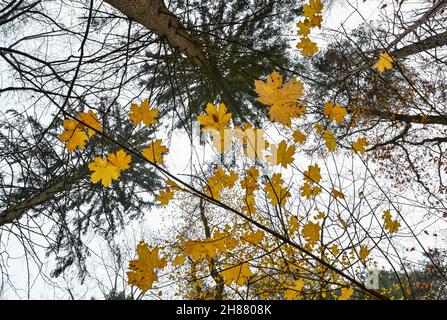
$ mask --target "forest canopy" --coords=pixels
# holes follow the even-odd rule
[[[126,299],[277,299],[281,300],[418,299],[446,299],[447,168],[446,23],[447,0],[384,0],[376,1],[292,0],[132,0],[122,1],[0,0],[0,298]]]

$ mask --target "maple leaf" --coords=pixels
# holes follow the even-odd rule
[[[107,158],[110,163],[116,167],[121,171],[122,170],[129,169],[131,160],[131,156],[127,154],[124,150],[121,149],[114,154],[109,154]]]
[[[343,193],[334,188],[331,190],[331,194],[336,198],[345,199],[345,197]]]
[[[98,120],[97,116],[93,111],[89,110],[89,111],[85,113],[81,113],[77,115],[76,119],[84,123],[85,124],[80,124],[80,129],[87,129],[87,132],[90,137],[94,135],[97,131],[102,132],[102,127]],[[89,127],[85,126],[88,125]]]
[[[156,197],[156,200],[160,202],[160,205],[167,205],[171,199],[172,200],[174,198],[174,194],[172,190],[168,188],[169,189],[163,190],[162,189]]]
[[[242,236],[241,239],[246,241],[251,244],[259,244],[264,238],[264,232],[261,230],[256,231],[256,232],[248,234]]]
[[[400,225],[399,221],[395,220],[392,220],[391,214],[390,210],[384,210],[382,218],[383,218],[385,223],[384,227],[390,234],[394,233],[398,231],[400,227]]]
[[[284,181],[281,177],[281,173],[275,173],[270,180],[266,182],[265,186],[265,190],[267,193],[268,198],[271,200],[272,205],[277,205],[284,206],[288,197],[292,196],[291,195],[287,188],[283,188],[282,185]]]
[[[252,275],[252,273],[247,262],[243,263],[235,266],[227,264],[224,265],[224,270],[220,272],[224,279],[226,285],[231,285],[234,281],[237,285],[241,286],[245,284],[250,276]]]
[[[312,186],[308,183],[307,182],[300,188],[301,194],[301,196],[305,196],[308,200],[309,198],[317,196],[322,190],[320,187],[316,186]]]
[[[349,300],[352,295],[354,291],[354,288],[350,287],[345,287],[341,289],[341,293],[339,297],[338,296],[338,300]]]
[[[302,232],[303,237],[307,240],[306,241],[312,244],[318,241],[320,236],[320,225],[316,223],[310,222],[309,222],[305,225],[304,226]]]
[[[307,37],[303,37],[297,45],[296,47],[299,49],[300,49],[302,55],[305,56],[313,56],[318,50],[318,48],[315,42],[314,42]]]
[[[360,248],[359,257],[360,261],[364,263],[365,263],[366,259],[369,255],[370,251],[366,245],[362,245]]]
[[[338,122],[338,123],[342,123],[344,119],[344,118],[347,114],[347,110],[338,104],[335,105],[331,102],[327,102],[324,106],[324,115],[328,116],[331,124],[334,120]]]
[[[169,150],[166,146],[162,145],[162,141],[163,140],[159,139],[152,142],[151,143],[148,148],[143,149],[142,152],[146,159],[153,163],[162,163],[164,162],[163,155],[165,153]]]
[[[316,123],[314,126],[314,128],[317,134],[321,134],[319,133],[323,132],[324,129],[321,123]]]
[[[255,80],[255,92],[259,95],[258,100],[262,104],[270,106],[269,114],[272,121],[276,121],[290,127],[291,123],[291,119],[301,116],[307,109],[297,101],[303,94],[303,83],[294,78],[292,79],[283,86],[283,79],[281,75],[275,71],[267,77],[267,81],[265,82],[261,80]]]
[[[302,37],[307,37],[310,33],[312,26],[309,19],[305,19],[303,22],[300,22],[296,23],[296,25],[299,30],[297,31],[297,35],[304,36]]]
[[[96,157],[93,162],[88,165],[88,168],[93,172],[91,176],[91,181],[95,183],[101,181],[104,187],[108,187],[113,180],[117,180],[120,175],[120,170],[114,165],[105,159],[98,157]]]
[[[323,18],[322,15],[314,15],[310,20],[310,25],[313,27],[317,27],[321,29],[321,26]]]
[[[65,131],[59,136],[59,140],[66,143],[67,150],[70,152],[74,150],[79,147],[80,148],[84,147],[88,138],[87,134],[80,128],[80,123],[74,120],[64,119],[64,125]]]
[[[307,139],[306,135],[301,132],[300,130],[296,130],[293,134],[292,136],[295,142],[302,144],[304,144],[305,143]]]
[[[323,4],[322,6],[321,0],[310,0],[309,3],[303,6],[303,15],[308,18],[311,19],[314,15],[321,14],[323,9]]]
[[[137,246],[138,259],[130,261],[129,266],[129,272],[127,272],[128,280],[129,284],[137,286],[141,291],[145,292],[152,288],[154,282],[158,280],[157,274],[155,273],[156,269],[163,269],[167,265],[167,261],[163,257],[161,260],[158,256],[159,250],[158,246],[151,250],[145,242],[141,241]]]
[[[380,73],[383,73],[385,70],[392,69],[393,65],[392,63],[395,61],[393,57],[392,57],[386,52],[381,52],[378,60],[373,66],[373,68],[377,69]]]
[[[304,179],[309,182],[312,183],[319,183],[321,179],[320,169],[317,163],[308,167],[309,168],[305,171],[304,172]]]
[[[216,130],[219,132],[228,126],[231,118],[232,113],[227,113],[227,109],[224,103],[222,103],[218,106],[211,103],[208,103],[205,110],[207,114],[205,115],[199,115],[197,118],[198,122],[203,126],[202,131],[211,131]]]
[[[302,297],[301,290],[302,290],[304,286],[304,281],[301,279],[299,279],[295,281],[294,280],[293,287],[288,289],[284,292],[284,299],[289,300],[293,300],[302,299]]]
[[[333,134],[331,130],[325,130],[322,137],[325,142],[325,144],[330,151],[334,152],[336,149],[336,144],[335,137]]]
[[[365,149],[366,146],[368,146],[368,142],[367,142],[366,138],[362,137],[362,138],[357,139],[357,141],[352,143],[352,146],[355,152],[358,152],[363,154],[366,150]]]
[[[156,119],[158,115],[159,111],[157,107],[151,107],[148,99],[146,99],[139,106],[135,103],[131,103],[131,112],[128,116],[132,121],[135,125],[136,125],[142,122],[148,127],[153,124],[157,123]]]
[[[286,141],[282,139],[277,148],[273,143],[270,147],[270,149],[271,155],[267,156],[267,160],[273,165],[277,165],[279,164],[286,169],[288,164],[293,163],[294,159],[294,155],[296,148],[293,146],[288,147]]]

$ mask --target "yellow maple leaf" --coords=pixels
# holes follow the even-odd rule
[[[390,210],[384,210],[382,218],[384,219],[385,225],[384,223],[384,228],[390,233],[394,233],[398,231],[400,227],[400,223],[398,220],[394,220],[392,219]]]
[[[298,27],[297,35],[299,35],[303,37],[307,37],[310,33],[312,26],[309,19],[306,19],[302,22],[300,22],[296,23],[297,29]]]
[[[316,165],[310,165],[306,171],[304,171],[304,179],[310,183],[319,183],[321,179],[320,169],[317,163]]]
[[[186,259],[187,258],[183,255],[179,255],[175,257],[172,263],[173,266],[177,266],[183,264]]]
[[[127,154],[124,150],[121,149],[115,153],[113,153],[109,154],[107,158],[110,163],[115,166],[121,171],[122,170],[129,169],[131,160],[131,156]]]
[[[323,4],[322,6],[321,0],[310,0],[309,3],[303,6],[303,15],[309,19],[311,19],[314,15],[321,14],[323,9]]]
[[[286,141],[282,139],[277,148],[273,143],[270,147],[270,151],[271,155],[267,156],[267,160],[273,165],[279,165],[279,163],[282,167],[287,168],[287,165],[293,163],[294,159],[294,155],[296,148],[293,146],[288,147]]]
[[[90,137],[94,135],[97,131],[102,132],[102,128],[101,124],[100,124],[97,116],[93,111],[89,110],[88,112],[78,114],[76,118],[78,120],[84,124],[80,124],[80,129],[87,129],[87,132]]]
[[[331,102],[327,102],[324,106],[324,115],[328,116],[331,124],[334,120],[338,122],[338,123],[342,123],[344,119],[344,118],[347,114],[347,110],[343,107],[338,104],[335,105]]]
[[[366,146],[368,146],[368,142],[367,142],[366,138],[362,137],[362,138],[357,139],[355,143],[354,141],[352,144],[352,148],[353,148],[355,152],[358,152],[363,154],[366,150],[365,149]]]
[[[246,234],[241,237],[242,240],[246,241],[251,244],[259,244],[264,238],[264,232],[261,230],[259,230],[253,233]]]
[[[332,132],[331,130],[325,130],[322,137],[325,142],[325,144],[330,151],[334,152],[336,149],[336,142],[335,137]]]
[[[296,118],[304,114],[306,110],[305,106],[298,102],[298,99],[302,97],[303,84],[298,79],[293,78],[283,86],[283,78],[278,72],[274,71],[267,77],[267,82],[260,80],[255,80],[255,92],[259,95],[258,100],[262,104],[270,106],[269,114],[272,121],[280,122],[286,126],[291,127],[291,118]]]
[[[152,288],[154,282],[158,280],[158,277],[156,273],[156,269],[162,269],[166,266],[167,262],[164,258],[160,259],[158,256],[159,250],[158,246],[151,250],[145,242],[141,241],[137,246],[138,259],[130,261],[129,266],[129,272],[127,272],[129,284],[137,286],[141,291],[145,292]]]
[[[307,139],[306,135],[299,130],[294,131],[294,132],[292,136],[295,142],[302,144],[304,144],[305,143]]]
[[[359,254],[359,258],[361,262],[365,263],[366,259],[369,255],[370,251],[366,245],[362,245],[360,248]]]
[[[197,118],[198,122],[203,126],[202,131],[211,131],[216,130],[219,132],[226,128],[229,124],[231,117],[232,113],[227,113],[227,109],[224,102],[217,106],[211,103],[208,103],[205,110],[207,114],[205,115],[199,115]]]
[[[172,200],[174,198],[174,194],[172,190],[168,188],[169,189],[164,190],[160,190],[159,194],[156,196],[156,200],[160,202],[160,205],[167,205],[171,199]]]
[[[65,131],[59,136],[59,140],[65,143],[68,151],[70,152],[74,150],[79,147],[80,148],[84,147],[88,138],[86,132],[81,129],[80,123],[74,120],[65,119],[63,124],[64,124]]]
[[[320,225],[309,221],[306,225],[304,225],[302,232],[302,234],[306,241],[312,244],[318,241],[320,237]]]
[[[350,287],[345,287],[341,289],[341,293],[339,297],[338,296],[338,300],[349,300],[352,295],[354,291],[354,288]]]
[[[145,157],[147,159],[151,162],[156,163],[162,163],[164,162],[163,155],[165,153],[169,150],[166,146],[162,145],[162,141],[163,140],[159,139],[152,142],[151,143],[148,148],[142,149],[142,153]]]
[[[308,198],[306,199],[317,196],[322,190],[321,188],[317,186],[313,186],[306,182],[300,189],[301,193],[301,196]]]
[[[345,199],[345,197],[343,193],[334,188],[332,188],[331,193],[335,198]]]
[[[394,60],[394,58],[390,56],[387,52],[384,52],[380,53],[380,56],[376,63],[372,66],[376,69],[381,73],[383,73],[385,70],[392,69]]]
[[[139,106],[135,103],[131,103],[131,112],[128,116],[132,121],[135,125],[136,125],[142,122],[147,126],[157,123],[156,119],[158,115],[159,111],[157,107],[151,107],[148,99],[146,99]]]
[[[288,288],[284,293],[284,299],[289,300],[295,300],[302,299],[302,297],[301,290],[302,290],[304,286],[304,281],[301,279],[297,279],[299,280],[294,281],[292,288]]]
[[[302,37],[300,41],[301,42],[298,42],[296,47],[299,49],[300,49],[302,55],[305,56],[313,56],[318,50],[318,48],[315,42],[314,42],[307,37]]]
[[[281,173],[275,173],[270,180],[265,183],[265,188],[263,189],[267,192],[267,196],[271,201],[272,205],[277,205],[284,206],[287,200],[291,195],[287,188],[281,186],[284,182],[284,181],[281,177]]]
[[[113,180],[117,180],[120,175],[120,170],[114,165],[105,159],[98,157],[96,157],[93,162],[88,165],[88,168],[93,172],[91,176],[91,181],[95,183],[101,181],[104,187],[107,187]]]
[[[241,200],[243,201],[243,205],[241,206],[241,210],[247,213],[249,216],[257,211],[256,206],[255,199],[253,194],[248,194]]]
[[[241,286],[245,284],[250,276],[252,275],[252,273],[247,262],[245,262],[236,266],[227,264],[224,265],[224,270],[220,272],[224,279],[226,285],[231,285],[234,281],[237,285]]]

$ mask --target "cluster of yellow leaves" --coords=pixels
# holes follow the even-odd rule
[[[127,272],[128,280],[129,284],[137,286],[141,291],[145,292],[152,288],[154,282],[158,280],[157,274],[155,273],[157,269],[163,269],[167,265],[167,261],[163,258],[159,258],[159,248],[157,247],[151,250],[149,246],[145,242],[141,241],[137,246],[138,259],[130,261],[129,266],[129,272]]]
[[[314,197],[321,193],[322,189],[320,187],[313,185],[310,184],[306,182],[300,189],[301,193],[301,196],[305,197],[308,199],[312,197]]]
[[[157,108],[155,107],[151,107],[148,99],[145,99],[139,106],[135,103],[131,103],[131,112],[128,116],[132,121],[135,125],[136,125],[142,122],[147,126],[149,126],[156,123],[157,122],[156,118],[157,118],[159,112]]]
[[[236,265],[224,264],[224,268],[221,272],[221,274],[224,279],[225,284],[229,286],[230,285],[234,282],[238,285],[240,286],[244,285],[252,274],[248,262],[243,262],[245,263],[238,264]]]
[[[308,168],[304,173],[304,178],[305,182],[303,186],[300,188],[301,196],[305,197],[308,199],[312,197],[314,197],[321,193],[322,189],[318,186],[313,184],[317,184],[320,182],[321,178],[320,169],[318,165],[319,164],[315,164],[308,167]]]
[[[319,224],[309,221],[308,223],[304,225],[302,232],[302,234],[305,239],[309,244],[313,244],[317,242],[320,238],[320,232],[321,228]]]
[[[280,173],[275,173],[270,180],[265,183],[265,187],[264,189],[267,194],[267,196],[271,201],[272,205],[277,205],[284,206],[287,200],[291,195],[287,187],[283,187],[284,181],[282,178]]]
[[[238,174],[234,171],[232,169],[228,175],[223,168],[219,166],[215,171],[211,177],[207,181],[207,185],[205,188],[207,195],[217,200],[221,199],[221,190],[224,188],[233,188],[235,184],[238,179]]]
[[[258,100],[262,104],[270,106],[269,114],[271,120],[281,123],[287,127],[291,127],[291,119],[300,117],[302,115],[306,112],[306,107],[297,100],[303,96],[303,84],[298,79],[293,78],[283,86],[283,79],[281,75],[274,71],[268,77],[266,82],[259,80],[255,80],[255,92],[259,95]]]
[[[162,144],[162,140],[160,139],[154,140],[156,141],[151,142],[148,148],[142,149],[142,153],[146,159],[153,163],[163,163],[164,161],[163,157],[165,153],[167,153],[169,150],[166,146]]]
[[[102,132],[102,127],[98,120],[98,118],[96,114],[90,110],[87,112],[78,114],[75,120],[69,119],[65,119],[63,123],[65,131],[59,136],[59,140],[65,143],[68,151],[70,152],[78,148],[83,148],[85,145],[87,140],[96,133],[96,131]]]
[[[398,231],[400,227],[400,223],[398,220],[394,220],[392,219],[390,210],[385,210],[382,217],[384,220],[384,227],[390,234],[394,233]]]
[[[311,31],[311,29],[316,27],[321,28],[322,18],[322,14],[323,6],[320,0],[309,0],[309,3],[303,6],[303,16],[305,17],[304,21],[296,23],[298,29],[297,33],[300,37],[300,41],[297,45],[297,48],[301,50],[301,54],[304,56],[313,56],[318,50],[316,43],[309,39],[309,35]]]
[[[105,187],[109,186],[112,180],[117,180],[120,175],[122,170],[128,169],[131,161],[131,156],[126,154],[125,150],[119,150],[118,152],[109,154],[106,158],[96,157],[93,162],[88,165],[89,169],[93,172],[91,175],[91,181],[95,183],[101,181],[102,185]]]
[[[282,140],[279,144],[278,146],[272,144],[270,147],[270,151],[271,155],[267,156],[267,160],[273,165],[280,165],[285,168],[294,161],[294,156],[296,149],[294,146],[288,146],[285,140]]]
[[[257,180],[259,176],[259,172],[257,168],[253,166],[245,171],[245,176],[240,182],[241,187],[245,190],[245,195],[243,199],[244,204],[241,209],[249,215],[250,215],[256,212],[255,200],[254,196],[254,192],[259,189],[259,184],[258,186]]]
[[[301,279],[295,280],[292,287],[285,290],[284,295],[284,299],[289,300],[297,300],[302,298],[301,290],[302,290],[304,286],[304,281]]]
[[[198,261],[204,259],[208,257],[213,258],[219,253],[225,254],[238,246],[239,242],[233,235],[226,232],[222,232],[218,230],[216,230],[211,238],[204,240],[189,240],[184,242],[183,245],[184,255],[191,257],[194,261]]]
[[[376,63],[372,66],[376,69],[381,73],[383,73],[385,70],[392,69],[393,65],[392,63],[395,61],[393,57],[391,56],[386,52],[382,52],[381,54],[380,52],[380,56]]]

